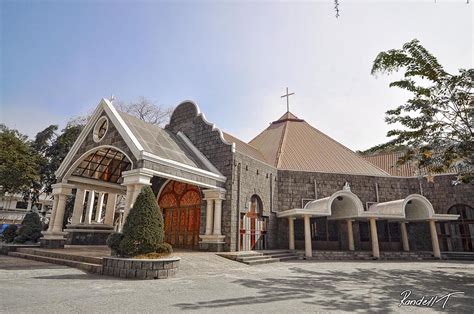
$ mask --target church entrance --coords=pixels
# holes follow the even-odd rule
[[[264,217],[262,217],[262,204],[260,199],[257,195],[253,195],[251,199],[249,211],[241,217],[240,226],[240,251],[257,250],[262,250],[266,248],[265,240],[266,230],[266,221]]]
[[[165,229],[165,242],[169,243],[174,247],[193,249],[198,249],[201,208],[201,193],[197,186],[175,181],[169,181],[163,189],[159,198],[158,202],[163,214]]]

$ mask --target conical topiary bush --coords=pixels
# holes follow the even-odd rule
[[[41,232],[43,228],[39,215],[35,212],[29,212],[24,218],[21,224],[21,226],[17,232],[18,235],[15,237],[14,242],[19,243],[31,242],[36,243],[41,236],[42,236]]]
[[[138,255],[157,252],[163,246],[164,236],[164,226],[162,214],[154,195],[150,186],[145,186],[138,196],[126,219],[123,229],[123,238],[120,243],[118,252],[120,255],[132,257]]]

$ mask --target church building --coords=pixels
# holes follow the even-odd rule
[[[214,251],[237,251],[279,249],[301,249],[309,259],[315,251],[368,251],[377,259],[383,251],[430,251],[439,259],[441,251],[474,251],[474,186],[470,184],[452,185],[453,174],[441,175],[430,178],[391,175],[288,111],[247,143],[223,131],[207,120],[193,101],[184,101],[176,107],[167,126],[162,128],[116,110],[109,100],[103,98],[56,173],[57,182],[53,187],[54,200],[50,225],[42,240],[42,246],[59,248],[65,244],[103,244],[111,231],[120,231],[129,211],[142,187],[148,185],[152,187],[164,218],[166,242],[177,248]],[[65,217],[66,202],[71,194],[74,198],[74,208],[70,217]],[[65,218],[69,223],[63,228]]]

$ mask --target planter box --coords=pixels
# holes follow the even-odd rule
[[[8,255],[8,253],[13,252],[15,252],[17,248],[38,248],[41,246],[38,244],[14,244],[0,243],[0,254],[3,255]]]
[[[133,279],[164,279],[175,276],[178,270],[180,259],[179,257],[174,257],[159,259],[136,259],[130,258],[108,257],[103,257],[102,262],[103,263],[102,274],[108,276]]]

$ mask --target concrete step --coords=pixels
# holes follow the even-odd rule
[[[461,260],[474,261],[474,252],[443,252],[442,255],[445,258],[449,260]]]
[[[296,255],[290,255],[292,256],[281,257],[277,258],[281,261],[279,262],[285,261],[298,259],[300,258]]]
[[[102,258],[96,257],[79,255],[71,254],[67,254],[60,252],[45,250],[40,249],[24,248],[18,248],[17,252],[23,253],[31,255],[37,255],[41,256],[54,258],[58,259],[62,259],[93,264],[97,264],[102,265]]]
[[[65,259],[56,258],[38,255],[30,254],[19,252],[9,252],[9,256],[21,258],[38,261],[55,264],[67,266],[79,269],[89,273],[102,274],[102,265],[77,261]]]
[[[280,260],[279,259],[271,258],[263,258],[261,259],[248,261],[244,262],[246,264],[251,266],[254,265],[266,264],[271,263],[280,262]]]

